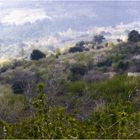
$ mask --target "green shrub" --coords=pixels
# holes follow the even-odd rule
[[[128,138],[132,139],[140,137],[140,131],[139,133],[140,125],[140,113],[139,108],[136,108],[134,103],[129,98],[130,95],[134,94],[135,90],[140,88],[139,82],[140,80],[139,78],[131,78],[124,75],[119,75],[121,76],[114,77],[105,81],[101,81],[96,83],[85,83],[81,81],[77,81],[73,83],[70,83],[68,87],[69,91],[67,92],[72,92],[74,95],[78,93],[84,93],[84,96],[80,97],[81,101],[85,101],[84,104],[89,100],[96,101],[97,105],[99,104],[99,100],[103,101],[103,110],[96,109],[98,108],[93,109],[93,113],[87,118],[82,119],[84,120],[79,120],[73,116],[72,116],[70,112],[66,113],[65,108],[58,106],[51,106],[47,99],[46,101],[48,95],[42,91],[44,87],[44,83],[39,83],[37,87],[38,87],[39,91],[38,95],[32,100],[32,104],[34,110],[31,115],[32,116],[24,117],[24,119],[20,118],[20,121],[15,123],[7,123],[1,120],[0,123],[0,138],[11,139],[72,139],[115,139],[113,138],[120,139],[128,139]],[[18,100],[12,101],[10,97],[5,99],[10,100],[9,105],[15,104]],[[17,107],[19,108],[19,104]],[[86,100],[83,99],[86,98]]]
[[[77,95],[82,96],[86,88],[86,84],[84,82],[80,81],[76,81],[74,82],[69,84],[68,89],[70,90],[68,91],[75,94],[79,94]]]
[[[5,93],[5,94],[1,96],[0,101],[0,120],[2,120],[6,121],[10,123],[12,123],[16,121],[18,121],[22,118],[25,117],[24,114],[24,110],[28,105],[24,96],[20,95],[14,95],[11,93]]]
[[[83,64],[87,65],[87,67],[89,70],[93,68],[93,64],[94,64],[92,59],[90,55],[88,54],[82,53],[80,53],[76,55],[77,58],[76,59],[79,64],[81,64],[85,65]]]
[[[44,89],[45,86],[44,83],[38,83],[37,87],[40,93],[42,93]]]
[[[114,55],[110,55],[107,59],[112,61],[114,63],[119,62],[117,61],[123,60],[125,56],[121,54],[112,54]]]
[[[110,79],[96,83],[90,84],[89,87],[89,91],[91,91],[87,94],[90,94],[91,99],[93,95],[93,98],[106,100],[108,102],[119,102],[120,100],[124,100],[124,101],[128,100],[129,95],[134,91],[136,87],[139,88],[140,88],[140,86],[138,84],[139,80],[135,78],[131,78],[124,75],[119,75],[121,76],[116,76]]]

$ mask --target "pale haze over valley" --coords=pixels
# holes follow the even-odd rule
[[[24,55],[28,56],[33,48],[39,48],[45,51],[48,50],[53,51],[54,48],[59,47],[63,47],[71,45],[75,43],[80,40],[90,40],[96,34],[103,34],[106,38],[114,40],[115,39],[120,38],[124,40],[126,39],[126,36],[130,30],[135,29],[140,31],[140,15],[139,17],[140,9],[140,2],[138,1],[104,1],[56,1],[38,0],[34,1],[30,0],[0,0],[0,61],[4,61],[8,59],[13,59],[21,57],[21,51],[24,51]]]

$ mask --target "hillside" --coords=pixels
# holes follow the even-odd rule
[[[97,43],[91,46],[91,42],[79,42],[72,48],[63,53],[59,50],[56,51],[56,54],[52,54],[45,58],[44,53],[39,51],[36,51],[38,55],[32,54],[30,59],[38,59],[28,61],[26,60],[16,61],[10,64],[6,65],[0,69],[0,117],[0,138],[57,138],[55,139],[64,138],[110,138],[139,138],[140,134],[139,132],[140,114],[139,105],[140,107],[140,87],[139,83],[140,81],[139,72],[140,52],[139,33],[133,30],[128,35],[128,41],[126,42],[121,41],[117,44],[106,45],[100,42],[97,46]],[[38,60],[39,56],[43,58]],[[102,45],[104,47],[97,47]]]

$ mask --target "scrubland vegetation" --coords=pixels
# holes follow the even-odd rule
[[[33,51],[31,55],[31,61],[22,60],[3,67],[0,71],[0,117],[0,138],[18,139],[23,138],[52,139],[72,138],[70,139],[78,138],[82,139],[105,138],[107,139],[112,138],[140,138],[140,76],[129,77],[127,73],[138,73],[140,70],[140,34],[136,31],[131,31],[128,35],[128,41],[124,42],[119,39],[119,43],[115,45],[112,43],[105,42],[105,46],[102,42],[106,39],[103,36],[99,35],[94,38],[91,42],[87,42],[81,41],[64,53],[57,49],[56,53],[46,57],[44,53],[38,50]],[[104,47],[94,47],[102,45]]]

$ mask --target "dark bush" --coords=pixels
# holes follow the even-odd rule
[[[75,44],[77,45],[75,46],[79,47],[83,47],[85,44],[85,42],[83,41],[81,41]]]
[[[73,65],[70,69],[71,73],[74,75],[84,75],[87,71],[87,67],[84,65],[79,65],[81,64],[77,65]]]
[[[84,51],[84,47],[79,47],[75,46],[77,47],[73,47],[69,49],[69,53],[82,52]]]
[[[116,67],[116,70],[119,71],[126,71],[129,66],[129,62],[125,62],[122,61],[118,62],[118,63]]]
[[[90,49],[89,48],[85,48],[84,51],[89,51]]]
[[[140,35],[138,31],[134,30],[132,30],[128,35],[128,41],[133,42],[138,42],[140,39]]]
[[[25,90],[26,86],[26,83],[23,81],[15,81],[12,86],[12,89],[15,94],[23,94]]]
[[[120,61],[118,65],[118,69],[119,68],[123,70],[126,70],[128,67],[128,63],[126,62]]]
[[[8,67],[3,67],[0,69],[0,73],[6,72],[8,69]]]
[[[105,60],[101,62],[100,62],[96,65],[99,67],[106,67],[104,66],[109,67],[112,65],[112,61],[107,59],[108,60]]]
[[[69,80],[76,81],[74,80],[78,80],[82,77],[80,76],[84,76],[88,70],[88,67],[82,64],[76,64],[72,66],[71,66],[70,70],[71,74],[69,78],[71,79]]]
[[[32,93],[36,94],[35,93],[35,89],[38,78],[35,74],[34,72],[29,72],[19,71],[15,71],[11,79],[11,87],[13,91],[13,93],[17,94],[24,93],[26,96],[31,97],[34,95]]]
[[[46,57],[46,55],[42,52],[39,50],[33,50],[33,52],[32,52],[30,57],[32,61],[33,60],[38,60]]]
[[[96,35],[95,37],[94,35],[93,41],[92,39],[93,43],[101,44],[99,43],[102,43],[105,39],[106,38],[102,35]]]
[[[77,43],[76,44],[75,46],[70,48],[69,51],[71,53],[79,52],[88,51],[89,49],[84,47],[85,43],[84,41],[81,41]]]
[[[98,50],[104,48],[104,47],[100,45],[95,47],[94,48]]]

